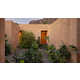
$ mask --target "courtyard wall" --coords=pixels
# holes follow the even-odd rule
[[[21,30],[33,32],[34,36],[35,34],[36,39],[39,37],[41,37],[41,31],[47,31],[47,36],[49,36],[49,24],[21,24],[19,25],[20,29]]]
[[[0,19],[0,63],[3,62],[5,62],[5,20],[1,18]]]
[[[17,26],[19,25],[11,21],[6,21],[5,24],[5,34],[7,35],[7,39],[10,45],[11,45],[12,51],[12,53],[14,48],[15,50],[18,45],[18,33],[20,30],[19,26]]]
[[[63,44],[69,45],[73,45],[77,46],[77,19],[60,19],[56,20],[53,24],[50,25],[50,44],[53,44],[57,46],[55,47],[59,47],[61,44],[65,43]]]

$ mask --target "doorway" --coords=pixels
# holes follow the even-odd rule
[[[47,40],[46,39],[47,35],[47,31],[41,31],[41,44],[47,44]]]

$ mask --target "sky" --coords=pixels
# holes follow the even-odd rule
[[[32,20],[37,20],[41,18],[6,18],[6,20],[10,20],[19,24],[27,24]]]

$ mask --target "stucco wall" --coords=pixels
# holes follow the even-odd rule
[[[57,46],[55,47],[59,47],[63,42],[67,45],[68,45],[72,44],[76,46],[77,44],[77,19],[60,19],[56,20],[53,24],[50,25],[50,44],[53,44]]]
[[[12,39],[11,41],[12,37],[12,22],[8,21],[5,21],[5,33],[7,36],[8,42],[11,43]]]
[[[0,17],[0,62],[5,62],[5,38],[4,36],[5,32],[5,23],[4,19],[1,19]]]
[[[36,39],[41,36],[41,31],[46,30],[47,32],[47,37],[49,34],[49,25],[47,24],[43,25],[45,24],[21,24],[19,25],[21,30],[23,30],[33,32],[34,36],[35,34]]]
[[[18,45],[18,36],[19,28],[18,24],[15,23],[10,21],[6,21],[5,24],[5,28],[6,26],[5,30],[5,34],[7,34],[7,38],[9,43],[10,44],[12,49],[15,49]],[[13,52],[13,51],[12,50],[12,52]]]

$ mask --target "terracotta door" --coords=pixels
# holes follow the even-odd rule
[[[41,44],[47,44],[46,35],[47,37],[47,31],[41,31]]]

